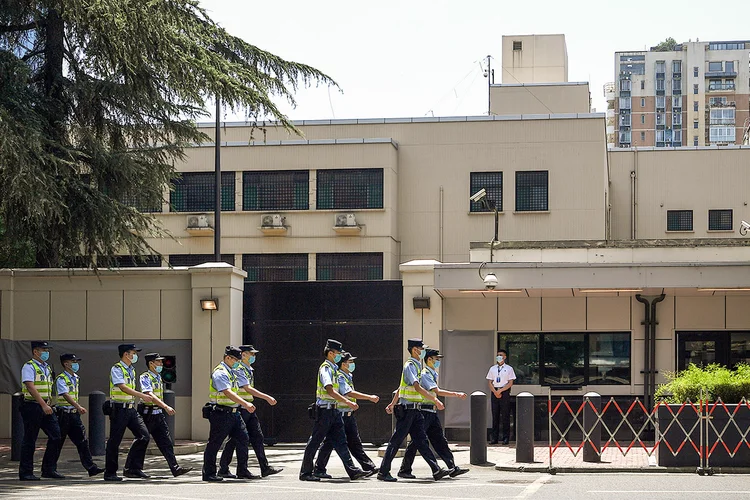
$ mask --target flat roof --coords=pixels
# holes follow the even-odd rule
[[[750,238],[687,238],[683,239],[653,239],[631,240],[568,240],[546,241],[496,241],[494,246],[496,250],[507,249],[586,249],[609,248],[677,248],[712,247],[750,247]],[[470,249],[481,249],[490,247],[490,242],[469,242]]]
[[[304,139],[290,140],[254,141],[223,141],[220,143],[222,147],[237,147],[260,146],[288,146],[311,145],[329,145],[374,144],[382,144],[394,146],[392,147],[398,150],[398,144],[393,138],[342,138],[340,139],[312,139],[308,140]],[[205,142],[207,143],[192,144],[192,147],[215,147],[215,142]]]
[[[491,84],[491,87],[532,87],[555,86],[576,86],[589,85],[589,82],[540,82],[538,83],[509,83]]]

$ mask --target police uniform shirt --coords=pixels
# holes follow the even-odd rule
[[[64,377],[67,376],[76,388],[79,384],[78,376],[65,371],[64,374],[58,377],[56,383],[57,393],[61,398],[65,394],[70,392],[66,381]],[[57,407],[62,408],[68,409],[72,409],[74,407],[67,403],[64,405],[58,404]]]
[[[155,373],[148,371],[150,372],[145,372],[141,375],[139,380],[142,393],[151,393],[155,392],[155,388],[151,380],[150,374],[156,377],[160,382],[161,378],[160,374]],[[161,413],[161,408],[156,407],[151,410],[151,413],[156,414]]]
[[[27,363],[23,365],[21,373],[21,379],[22,383],[27,382],[34,382],[36,374],[34,367]],[[40,367],[47,381],[51,379],[51,367],[47,363],[41,362],[34,359],[30,361]]]
[[[215,388],[217,392],[221,392],[228,389],[233,391],[237,389],[233,386],[228,374],[230,372],[235,372],[232,368],[222,361],[221,364],[225,367],[226,371],[220,370],[215,370],[212,374],[212,380]],[[233,407],[240,406],[234,403],[232,405]]]
[[[123,370],[124,363],[117,363],[112,367],[110,375],[111,379],[113,385],[126,384],[126,382]],[[134,367],[131,365],[127,367],[129,378],[135,380],[136,376]]]
[[[420,380],[420,386],[426,390],[430,391],[438,387],[438,376],[437,372],[428,366],[426,366],[422,373]]]
[[[340,371],[338,379],[338,391],[341,395],[345,395],[353,391],[353,388],[349,381],[348,377],[351,377],[351,375],[347,375],[342,371]]]
[[[515,372],[511,366],[506,364],[500,365],[496,364],[489,369],[486,379],[492,381],[494,388],[503,388],[512,380],[516,380]]]
[[[254,375],[253,368],[245,364],[244,366],[250,374],[250,378],[246,377],[245,371],[239,368],[236,370],[234,372],[237,378],[237,382],[239,387],[252,386]]]
[[[318,376],[322,385],[324,388],[330,385],[333,385],[333,380],[337,372],[337,368],[335,364],[329,360],[326,359],[324,363],[319,370]],[[316,398],[316,405],[327,405],[332,403],[333,401]]]
[[[414,382],[419,381],[419,374],[416,366],[420,363],[414,358],[410,358],[410,360],[405,363],[403,370],[403,376],[405,383],[409,386],[413,386]],[[408,401],[400,396],[399,400],[399,404],[413,404],[413,402]]]

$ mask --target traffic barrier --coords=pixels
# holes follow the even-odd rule
[[[20,461],[22,443],[24,435],[24,426],[21,411],[21,407],[23,404],[23,393],[15,393],[12,397],[12,414],[11,455],[11,461]]]
[[[484,392],[476,391],[470,395],[470,463],[473,465],[482,465],[487,463],[487,396]]]
[[[102,406],[105,401],[105,396],[103,392],[99,391],[92,391],[89,395],[89,406],[88,410],[89,422],[88,428],[89,436],[89,445],[90,451],[93,456],[100,456],[105,455],[106,448],[105,444],[105,417],[103,411]]]
[[[175,393],[171,390],[164,390],[164,403],[170,407],[175,408],[176,401]],[[175,415],[170,415],[166,414],[166,419],[169,430],[172,443],[174,446],[175,432]]]

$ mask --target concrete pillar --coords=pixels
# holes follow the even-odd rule
[[[470,463],[473,465],[481,465],[487,463],[487,395],[483,392],[477,391],[471,394],[470,399]]]
[[[601,425],[599,422],[599,417],[601,410],[601,395],[595,392],[590,392],[584,395],[583,428],[585,433],[589,435],[589,440],[584,443],[583,458],[583,462],[588,462],[597,463],[601,461]]]
[[[534,396],[528,392],[522,392],[516,396],[516,423],[515,427],[516,441],[516,462],[529,463],[534,463]]]
[[[399,265],[403,287],[403,350],[404,362],[408,356],[406,349],[408,338],[422,338],[425,343],[436,349],[440,349],[440,332],[442,328],[442,300],[434,289],[434,266],[440,262],[433,260],[415,260]],[[413,297],[430,297],[430,309],[414,309]]]

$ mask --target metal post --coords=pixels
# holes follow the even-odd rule
[[[534,396],[528,392],[522,392],[516,396],[516,423],[515,427],[516,439],[516,462],[529,463],[534,463]]]
[[[11,452],[11,461],[20,461],[22,443],[24,435],[24,429],[23,420],[21,412],[21,407],[23,403],[23,397],[22,393],[15,393],[12,397],[12,429]]]
[[[482,465],[487,463],[487,396],[484,392],[476,391],[471,394],[470,407],[470,463],[473,465]]]
[[[164,390],[164,403],[171,407],[175,409],[175,401],[176,399],[174,391],[170,390]],[[174,446],[175,436],[175,416],[166,415],[166,419],[168,426],[172,443]]]
[[[491,61],[491,57],[489,54],[487,57],[487,62],[488,66],[487,70],[488,88],[488,116],[491,116],[491,92],[492,78]]]
[[[221,216],[221,188],[220,143],[221,139],[220,122],[221,105],[220,98],[217,93],[216,101],[215,136],[215,204],[214,227],[214,256],[215,262],[221,262],[221,250],[220,246],[221,234],[220,220]]]
[[[103,392],[99,391],[94,391],[89,394],[89,409],[88,407],[89,423],[88,429],[89,433],[89,445],[90,451],[93,456],[100,456],[105,455],[106,446],[105,445],[105,418],[102,407],[105,401],[105,396]]]
[[[551,395],[551,387],[548,390],[548,419],[547,417],[548,423],[549,457],[548,467],[548,471],[552,472],[553,469],[552,464],[552,456],[553,452],[552,439],[552,421],[553,415]]]
[[[595,392],[590,392],[584,395],[583,425],[584,439],[583,462],[597,463],[601,461],[601,426],[599,421],[599,417],[601,410],[601,396]]]

